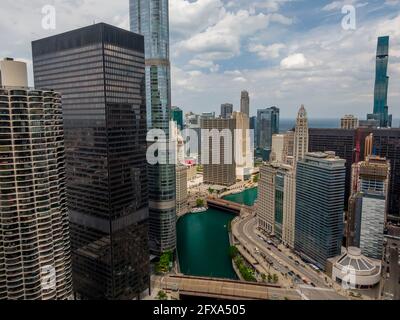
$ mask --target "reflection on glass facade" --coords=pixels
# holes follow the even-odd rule
[[[391,164],[391,172],[388,202],[388,214],[395,216],[399,216],[400,210],[400,128],[374,129],[363,128],[353,129],[325,129],[309,128],[309,149],[311,152],[322,151],[335,151],[337,155],[346,160],[346,184],[345,205],[346,211],[349,197],[350,197],[351,175],[351,166],[355,158],[355,154],[358,142],[360,146],[360,160],[363,160],[365,138],[372,133],[374,137],[373,148],[376,154],[389,160]]]
[[[146,163],[146,131],[144,41],[142,36],[104,24],[98,24],[34,42],[32,43],[35,84],[42,88],[52,87],[63,93],[66,153],[68,205],[71,228],[74,288],[76,293],[85,299],[133,299],[149,287],[148,212],[148,197]]]
[[[341,251],[343,232],[343,220],[345,176],[345,160],[335,158],[323,153],[310,153],[305,156],[304,160],[298,162],[297,166],[296,189],[295,244],[295,249],[299,254],[312,262],[322,269],[325,269],[327,259],[340,255]]]
[[[272,136],[279,133],[279,124],[280,110],[275,107],[259,110],[257,112],[257,147],[262,154],[263,160],[268,161],[270,154],[272,146]]]
[[[171,94],[169,48],[169,15],[168,0],[130,0],[130,19],[131,31],[142,34],[145,40],[147,115],[148,129],[160,129],[164,131],[167,138],[169,137],[169,124],[171,109]],[[176,195],[175,164],[162,165],[148,165],[148,171],[150,204],[149,202],[150,222],[150,248],[156,254],[176,249]]]
[[[392,123],[392,116],[388,114],[388,106],[387,102],[389,79],[387,75],[388,68],[389,50],[389,36],[379,37],[378,40],[376,62],[376,74],[374,96],[374,107],[373,114],[368,115],[368,119],[374,119],[379,121],[379,127],[391,127]]]
[[[180,108],[176,107],[173,107],[171,113],[171,120],[175,122],[179,130],[183,130],[184,128],[183,116],[183,112]]]

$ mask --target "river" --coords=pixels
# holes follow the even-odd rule
[[[203,213],[188,214],[180,218],[177,225],[178,254],[181,272],[187,275],[213,277],[231,279],[238,279],[233,269],[229,255],[229,245],[228,226],[235,216],[233,214],[214,209],[210,209]],[[249,189],[239,194],[224,197],[224,199],[252,206],[257,196],[257,189]]]

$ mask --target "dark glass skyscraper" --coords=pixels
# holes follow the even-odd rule
[[[345,205],[347,208],[347,203],[350,196],[351,178],[351,166],[354,162],[364,160],[364,148],[365,139],[369,134],[373,133],[373,149],[376,155],[387,158],[391,164],[391,172],[388,203],[388,214],[395,216],[400,216],[400,129],[389,128],[381,129],[366,128],[350,129],[317,129],[311,128],[309,131],[309,149],[311,152],[324,151],[335,151],[337,155],[346,160],[346,192]]]
[[[146,126],[144,41],[142,36],[105,24],[98,24],[33,42],[32,47],[35,84],[40,88],[54,88],[63,94],[63,106],[65,133],[67,184],[67,200],[71,229],[74,289],[83,299],[132,299],[149,287],[148,212],[148,195],[146,165]]]
[[[167,139],[170,137],[169,124],[171,109],[171,94],[169,48],[169,13],[168,0],[130,0],[130,23],[132,31],[143,35],[145,40],[147,115],[148,128],[163,130]],[[150,248],[156,254],[176,249],[176,196],[175,163],[165,164],[149,165],[148,170],[149,185],[150,231]],[[165,155],[166,159],[170,158],[168,150]],[[157,140],[168,145],[168,141],[163,141]]]
[[[221,118],[226,119],[232,117],[233,113],[233,105],[229,103],[225,103],[221,105],[221,115],[220,113]]]
[[[264,160],[269,160],[269,156],[271,151],[272,143],[272,136],[279,133],[279,126],[280,112],[279,108],[275,107],[271,107],[257,111],[257,135],[256,139],[257,143],[257,148],[261,153]]]
[[[351,177],[352,165],[354,162],[354,154],[356,143],[355,144],[356,137],[354,129],[335,129],[313,128],[309,128],[309,152],[317,152],[334,151],[336,155],[346,160],[346,176],[345,189],[344,206],[346,210],[348,206],[348,200],[351,194]]]
[[[380,127],[386,128],[387,127],[391,127],[392,123],[392,116],[388,114],[388,105],[387,100],[388,92],[389,78],[387,74],[388,69],[389,49],[389,36],[379,37],[378,40],[376,62],[376,74],[374,96],[374,107],[373,114],[368,114],[368,119],[373,119],[379,121]]]

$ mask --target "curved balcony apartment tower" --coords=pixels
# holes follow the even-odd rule
[[[32,90],[27,88],[26,64],[9,59],[0,62],[0,299],[22,299],[33,300],[66,299],[72,296],[72,281],[68,214],[66,203],[64,145],[63,122],[61,100],[61,95],[53,91]]]

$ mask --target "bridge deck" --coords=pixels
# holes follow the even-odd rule
[[[222,199],[209,197],[208,199],[207,197],[207,202],[208,206],[226,211],[232,212],[239,215],[242,210],[251,211],[253,208],[246,205],[241,204],[226,200]]]
[[[210,297],[235,300],[236,299],[261,300],[282,300],[286,299],[293,300],[300,300],[301,296],[294,290],[282,288],[278,286],[274,286],[263,284],[211,278],[207,278],[183,276],[171,276],[165,279],[165,289],[173,291],[179,291],[179,294],[206,297]]]

